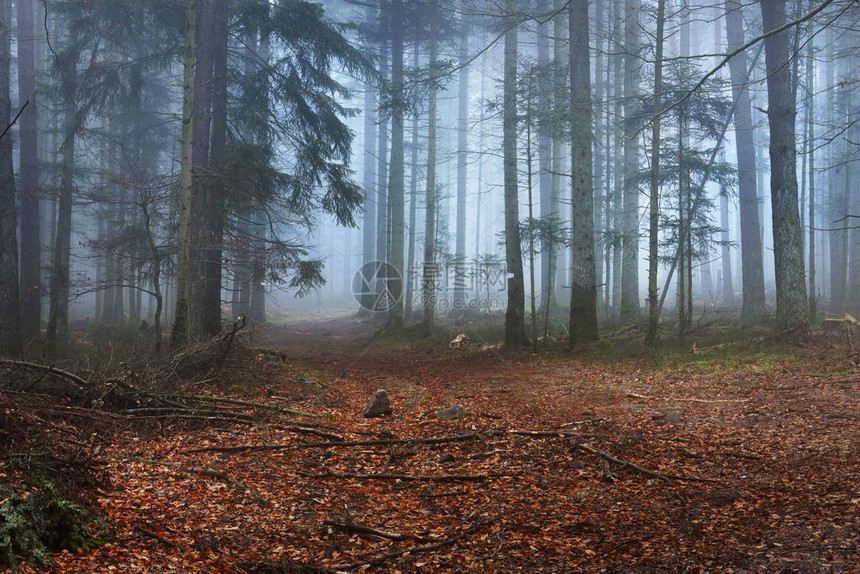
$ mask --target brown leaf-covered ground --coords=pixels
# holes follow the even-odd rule
[[[343,571],[412,572],[856,572],[860,550],[860,371],[849,353],[810,346],[791,359],[749,355],[738,363],[694,356],[673,364],[596,360],[558,350],[540,353],[445,349],[438,346],[376,340],[371,326],[342,320],[279,328],[268,332],[265,346],[285,352],[284,365],[274,355],[260,354],[259,361],[273,361],[267,386],[249,385],[240,376],[199,391],[297,408],[315,417],[273,416],[266,424],[176,428],[153,440],[128,434],[100,454],[108,484],[88,494],[95,508],[110,518],[113,541],[88,553],[53,555],[56,572],[314,572],[317,567]],[[392,417],[364,420],[363,408],[376,389],[386,388],[395,407]],[[709,481],[671,479],[671,483],[604,460],[580,444],[662,474]],[[408,536],[402,541],[341,530],[335,523],[359,525]],[[433,417],[438,409],[455,404],[466,408],[463,421],[441,422]],[[372,474],[450,477],[437,480],[351,476]],[[457,436],[452,442],[411,443],[407,440]],[[267,448],[223,450],[242,446]]]

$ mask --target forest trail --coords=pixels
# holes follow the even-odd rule
[[[841,360],[766,360],[738,367],[705,360],[663,367],[572,359],[564,351],[541,353],[446,349],[434,344],[380,341],[370,327],[347,319],[272,328],[256,343],[268,350],[257,355],[270,374],[262,385],[227,379],[205,392],[288,407],[314,416],[272,415],[253,423],[166,429],[157,440],[129,435],[106,449],[104,472],[109,483],[92,492],[97,508],[109,516],[116,534],[109,544],[86,553],[54,555],[55,571],[348,572],[473,572],[688,571],[777,572],[852,571],[860,557],[860,376],[856,367]],[[364,419],[361,412],[377,388],[386,388],[395,410],[388,418]],[[437,410],[456,404],[464,406],[464,419],[447,422],[434,419]]]

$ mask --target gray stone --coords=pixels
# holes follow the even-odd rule
[[[681,413],[678,411],[671,411],[666,414],[663,418],[666,422],[676,424],[680,421],[681,417]]]
[[[383,389],[378,389],[373,397],[368,404],[364,412],[364,417],[369,418],[380,417],[386,415],[390,415],[392,412],[392,406],[386,391]]]
[[[454,405],[454,406],[443,409],[438,412],[435,416],[436,419],[442,420],[449,421],[457,419],[462,419],[464,412],[464,408],[460,405]]]

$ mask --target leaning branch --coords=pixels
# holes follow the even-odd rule
[[[76,383],[80,386],[83,387],[87,386],[88,382],[79,376],[67,371],[52,366],[24,361],[5,359],[0,359],[0,365],[7,365],[32,369],[40,370]]]

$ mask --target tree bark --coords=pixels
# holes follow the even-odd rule
[[[188,339],[189,321],[189,269],[192,196],[193,101],[194,91],[195,43],[197,0],[185,0],[185,30],[183,92],[182,131],[179,213],[178,246],[176,285],[177,291],[171,344],[175,348],[186,344]]]
[[[593,162],[592,149],[592,107],[590,69],[588,0],[572,0],[569,10],[570,56],[571,130],[572,204],[572,239],[573,262],[570,309],[570,346],[576,347],[598,340],[596,279],[595,275]]]
[[[201,330],[203,337],[212,337],[218,334],[222,327],[221,295],[222,287],[222,274],[225,180],[227,174],[223,171],[226,160],[227,119],[227,59],[228,37],[227,23],[228,9],[227,0],[214,0],[214,19],[212,97],[212,122],[210,172],[209,183],[205,188],[205,247]]]
[[[19,118],[20,132],[19,157],[21,193],[21,236],[20,281],[21,325],[23,338],[30,339],[39,336],[41,327],[41,254],[39,205],[40,201],[37,126],[37,109],[35,95],[35,52],[33,10],[33,0],[19,0],[17,10],[19,108],[28,105]]]
[[[505,346],[520,346],[528,343],[524,324],[525,302],[524,281],[519,223],[519,204],[517,174],[517,78],[518,34],[516,18],[518,0],[509,0],[506,4],[507,18],[507,29],[504,36],[504,91],[503,114],[503,162],[504,186],[505,242],[507,270],[507,307],[505,319]]]
[[[665,0],[658,0],[657,13],[656,47],[654,81],[654,95],[651,150],[650,184],[649,227],[649,260],[648,283],[648,323],[645,338],[646,344],[656,344],[659,316],[657,275],[658,267],[659,197],[660,144],[662,100],[663,48],[665,16]],[[683,226],[679,219],[679,228]]]
[[[436,5],[430,4],[429,54],[429,68],[431,76],[428,97],[428,142],[426,184],[425,234],[424,257],[422,275],[423,323],[423,335],[427,337],[432,336],[436,299],[436,283],[437,272],[435,263],[436,241],[436,159],[437,139],[436,135],[437,93],[438,53],[438,17]]]
[[[795,96],[792,84],[789,47],[789,32],[785,31],[766,37],[765,49],[768,95],[768,119],[771,135],[770,151],[771,171],[771,194],[777,306],[776,317],[782,328],[808,327],[808,316],[804,266],[798,204],[798,193],[796,173]],[[763,31],[768,32],[786,23],[785,0],[761,0]]]
[[[625,319],[636,319],[640,316],[638,259],[639,243],[639,189],[637,183],[639,168],[639,148],[637,130],[640,118],[639,104],[637,100],[639,87],[638,77],[640,73],[639,64],[639,15],[641,8],[640,0],[625,0],[624,73],[624,173],[622,237],[622,254],[620,316]]]
[[[13,170],[13,150],[11,134],[7,132],[0,140],[0,318],[0,355],[15,355],[21,351],[21,312],[19,296],[18,268],[17,221],[15,202],[15,182]],[[11,122],[10,73],[10,40],[9,35],[10,25],[5,2],[0,2],[0,126],[8,126]]]
[[[390,215],[390,235],[387,252],[387,261],[396,271],[397,276],[388,278],[387,290],[394,304],[388,310],[388,323],[390,327],[399,328],[403,325],[403,318],[404,244],[405,193],[404,186],[405,171],[404,152],[404,116],[405,98],[403,80],[404,37],[403,33],[404,17],[403,0],[393,0],[391,20],[392,46],[392,106],[391,151],[389,168],[388,191]]]
[[[749,64],[746,51],[740,53],[728,62],[735,104],[734,116],[736,148],[737,153],[742,279],[742,316],[752,320],[765,313],[765,297],[761,231],[756,173],[756,158],[750,98],[747,86],[749,79]],[[743,20],[740,0],[725,0],[727,43],[728,50],[734,50],[744,43]]]

